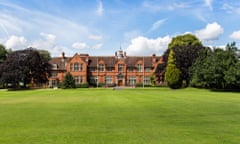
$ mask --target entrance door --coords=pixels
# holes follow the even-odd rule
[[[123,80],[118,80],[118,86],[123,86]]]

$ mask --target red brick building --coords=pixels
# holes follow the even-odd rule
[[[90,56],[87,54],[76,54],[72,57],[65,57],[64,53],[62,53],[62,57],[55,57],[50,60],[50,64],[52,65],[51,71],[51,75],[49,78],[49,86],[54,87],[58,85],[58,83],[62,82],[64,77],[67,72],[69,72],[73,75],[76,84],[80,84],[87,83],[97,86],[100,84],[104,84],[107,86],[132,86],[138,84],[151,85],[151,77],[154,78],[154,83],[159,84],[163,83],[164,78],[163,77],[163,73],[160,69],[164,63],[162,57],[157,56],[154,54],[151,56],[127,56],[126,52],[124,52],[120,49],[114,56]]]

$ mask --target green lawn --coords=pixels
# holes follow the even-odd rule
[[[126,89],[122,90],[100,89],[51,90],[11,91],[11,92],[0,90],[0,143],[3,144],[129,144],[227,144],[240,144],[240,93],[229,93],[211,92],[207,90],[190,89],[176,90],[172,90],[164,88],[154,89]]]

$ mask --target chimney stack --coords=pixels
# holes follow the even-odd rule
[[[63,51],[62,53],[62,59],[66,58],[65,57],[65,53]]]
[[[153,54],[152,57],[152,62],[155,63],[156,61],[156,54]]]

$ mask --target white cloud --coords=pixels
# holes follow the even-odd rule
[[[240,41],[240,30],[238,31],[234,31],[229,37],[232,39]]]
[[[160,27],[166,20],[167,19],[161,19],[157,21],[152,25],[152,26],[149,31],[154,31]]]
[[[98,41],[102,40],[102,36],[100,35],[90,35],[89,34],[88,39]]]
[[[143,5],[143,7],[151,11],[154,11],[155,12],[164,10],[171,11],[178,9],[182,9],[187,8],[190,6],[186,3],[172,3],[167,5],[165,4],[161,4],[153,2],[148,1],[144,1],[142,5]]]
[[[76,42],[72,44],[72,47],[78,49],[86,49],[90,47],[85,43],[81,42],[80,42]]]
[[[127,47],[126,52],[127,50],[128,55],[150,55],[154,53],[162,54],[163,51],[167,49],[169,42],[170,44],[171,38],[171,37],[167,35],[168,36],[163,37],[159,37],[155,39],[151,39],[144,37],[140,36],[135,38],[131,40],[131,44]]]
[[[33,41],[33,42],[28,45],[28,47],[31,47],[39,49],[46,50],[50,52],[52,56],[56,56],[60,54],[59,53],[63,52],[66,48],[63,46],[59,46],[56,41],[57,39],[56,35],[45,33],[41,32],[40,34],[41,38],[38,39]]]
[[[4,26],[5,30],[3,30],[11,35],[24,35],[27,37],[35,37],[36,39],[36,34],[37,34],[43,31],[56,34],[61,41],[61,43],[68,43],[70,46],[73,41],[77,41],[79,39],[83,39],[85,40],[90,33],[90,32],[89,28],[75,21],[72,21],[68,19],[64,18],[59,15],[58,16],[47,13],[33,9],[26,9],[14,4],[10,3],[6,3],[3,5],[8,7],[6,8],[10,10],[8,11],[7,11],[0,9],[0,15],[2,31]],[[0,5],[2,4],[0,1]]]
[[[126,32],[124,33],[124,37],[125,41],[128,41],[141,35],[141,32],[138,30],[131,30],[133,31]]]
[[[18,50],[27,48],[27,40],[26,38],[22,36],[17,36],[13,35],[9,37],[9,38],[5,43],[5,45],[7,49],[11,48],[13,50]]]
[[[206,6],[210,8],[212,10],[213,9],[212,6],[213,0],[204,0]]]
[[[97,13],[98,15],[102,15],[104,11],[104,9],[102,1],[99,0],[98,4]]]
[[[104,44],[100,43],[95,45],[91,48],[96,49],[100,49],[103,45]]]
[[[49,34],[41,32],[40,35],[46,39],[46,40],[51,41],[55,41],[56,40],[56,36],[52,34]]]
[[[195,33],[198,38],[203,41],[208,41],[215,40],[220,39],[218,38],[222,35],[220,34],[223,34],[224,30],[218,23],[214,22],[214,23],[207,24],[205,28],[197,31]]]
[[[222,9],[226,11],[227,13],[232,14],[236,14],[240,15],[240,8],[239,7],[235,7],[227,3],[224,3]]]

